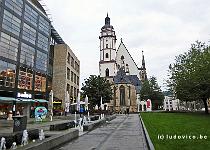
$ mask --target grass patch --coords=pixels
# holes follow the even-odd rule
[[[197,113],[165,113],[151,112],[147,112],[145,113],[140,113],[148,132],[156,150],[181,150],[179,149],[186,150],[210,150],[210,115],[208,115]],[[205,136],[207,136],[207,139],[200,139],[200,135]],[[178,139],[178,135],[181,136],[181,139]],[[189,135],[191,138],[195,138],[196,139],[189,139]],[[164,139],[159,139],[163,137],[164,135]],[[176,140],[175,138],[174,140],[175,136],[176,134]],[[159,138],[158,140],[158,136],[159,134]],[[196,136],[196,138],[195,137],[191,136]],[[173,138],[171,139],[168,138]]]

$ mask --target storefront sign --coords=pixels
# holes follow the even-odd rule
[[[17,93],[17,97],[22,98],[32,98],[32,94],[28,94],[25,92],[23,93]]]

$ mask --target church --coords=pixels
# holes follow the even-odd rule
[[[140,106],[140,90],[144,81],[147,80],[147,76],[144,56],[142,50],[142,66],[139,68],[133,59],[125,45],[121,39],[118,49],[116,49],[116,40],[117,40],[114,28],[110,23],[110,19],[107,13],[107,17],[105,19],[105,25],[101,29],[99,38],[100,42],[100,51],[99,72],[101,77],[105,77],[110,82],[114,85],[112,86],[113,90],[113,99],[107,104],[108,108],[116,112],[120,112],[123,113],[127,108],[131,112],[139,112]]]

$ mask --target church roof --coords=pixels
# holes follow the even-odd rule
[[[127,84],[132,84],[129,78],[126,74],[123,68],[120,68],[118,72],[117,73],[117,74],[114,78],[114,83],[117,84],[122,84],[120,83]]]
[[[138,75],[126,75],[125,70],[121,67],[117,73],[117,74],[114,78],[114,83],[117,84],[131,84],[135,86],[137,93],[139,93],[141,88],[141,82],[137,76]]]

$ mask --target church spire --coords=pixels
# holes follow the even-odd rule
[[[108,11],[107,13],[107,17],[105,19],[105,25],[110,25],[110,18],[108,16]]]
[[[145,61],[143,51],[142,52],[142,68],[145,69],[146,69],[145,65]]]

